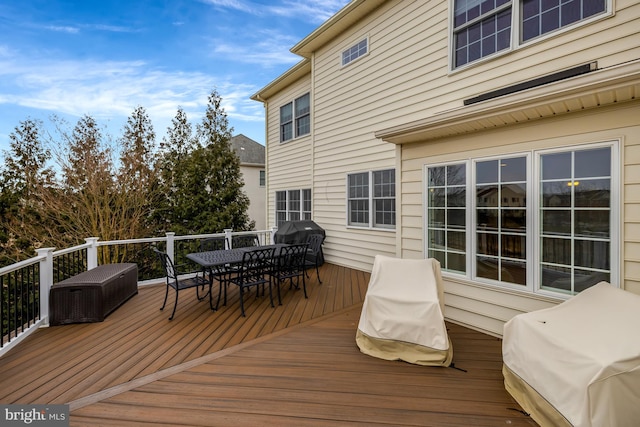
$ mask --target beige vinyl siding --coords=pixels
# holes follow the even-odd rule
[[[424,228],[424,211],[422,175],[426,164],[440,163],[501,154],[518,153],[545,148],[576,145],[615,140],[620,140],[620,167],[616,169],[620,175],[620,206],[614,212],[618,211],[620,222],[620,239],[618,243],[620,254],[620,287],[640,294],[640,200],[637,190],[640,183],[640,101],[636,100],[618,105],[467,135],[402,146],[402,203],[403,221],[401,229],[401,256],[405,258],[425,258],[424,240],[425,236],[423,229],[415,233],[419,223]],[[499,336],[502,332],[503,324],[514,315],[556,304],[562,300],[470,282],[454,275],[445,273],[445,316],[451,320]]]
[[[325,250],[328,261],[366,270],[370,269],[375,253],[396,255],[396,237],[393,232],[374,230],[354,230],[346,226],[346,174],[355,172],[395,167],[395,151],[393,146],[374,137],[374,131],[406,123],[462,106],[462,101],[479,94],[596,60],[599,67],[606,67],[640,57],[638,16],[640,12],[640,5],[631,0],[616,1],[616,14],[593,23],[549,36],[492,59],[449,73],[449,21],[450,1],[389,1],[315,53],[312,58],[314,159],[313,169],[314,219],[326,229],[328,234]],[[416,249],[416,242],[409,237],[420,233],[423,225],[413,220],[410,205],[398,205],[396,222],[404,224],[398,239],[405,248]],[[345,67],[341,67],[340,52],[365,37],[369,39],[369,54]],[[522,120],[536,118],[537,112],[533,109]],[[421,176],[412,176],[414,183],[420,184]],[[396,170],[396,181],[400,180],[401,170]]]
[[[267,193],[268,219],[267,223],[269,227],[275,225],[275,192],[285,190],[295,190],[312,188],[312,152],[313,118],[313,104],[311,110],[312,117],[311,134],[280,143],[280,107],[311,91],[311,79],[309,74],[306,78],[300,79],[269,100],[267,108],[267,126],[268,138],[266,147],[268,163],[267,176],[267,183],[268,189]],[[311,96],[313,102],[313,94]]]

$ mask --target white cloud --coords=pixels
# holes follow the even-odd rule
[[[198,121],[206,107],[208,96],[215,87],[223,101],[223,107],[231,120],[257,122],[263,120],[263,110],[260,104],[249,99],[258,88],[252,85],[234,83],[226,79],[198,72],[169,72],[150,68],[142,61],[127,62],[109,61],[49,61],[8,59],[0,57],[0,109],[13,105],[26,108],[31,108],[78,117],[88,114],[100,121],[110,120],[123,123],[137,106],[143,106],[147,111],[158,134],[163,134],[179,107],[183,107],[192,123]]]

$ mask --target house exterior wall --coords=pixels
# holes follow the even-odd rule
[[[255,230],[263,230],[267,229],[265,211],[265,193],[266,191],[265,186],[260,186],[260,171],[265,170],[264,166],[256,165],[241,165],[240,168],[244,183],[243,189],[250,200],[250,204],[247,212],[251,220],[255,221]]]
[[[312,93],[312,133],[309,140],[294,146],[269,148],[269,176],[286,173],[281,167],[294,164],[293,159],[309,158],[311,163],[303,162],[313,189],[313,219],[327,230],[325,253],[328,262],[370,271],[376,253],[417,259],[425,257],[425,193],[424,168],[427,163],[465,158],[470,153],[499,154],[552,147],[559,143],[566,146],[614,139],[620,141],[620,205],[612,208],[620,211],[620,287],[640,294],[640,195],[640,151],[638,133],[640,123],[637,96],[630,94],[620,97],[630,101],[605,107],[611,101],[597,98],[547,105],[536,102],[534,97],[550,90],[550,86],[531,90],[530,107],[526,95],[521,94],[519,111],[510,117],[514,125],[492,118],[483,120],[484,131],[460,122],[443,126],[445,133],[458,135],[405,142],[379,136],[388,130],[466,110],[463,101],[481,94],[596,61],[598,70],[612,69],[640,59],[640,3],[633,0],[615,0],[613,13],[594,19],[590,22],[553,33],[457,70],[450,70],[450,17],[453,1],[423,1],[394,0],[385,2],[347,25],[330,40],[314,48],[309,57],[311,69],[305,82]],[[516,314],[554,305],[563,300],[555,297],[490,286],[450,276],[446,278],[446,315],[449,319],[492,334],[501,335],[503,323]],[[350,172],[396,168],[396,229],[392,231],[347,227],[346,177]],[[300,93],[297,82],[268,98],[268,140],[273,146],[278,137],[278,106]],[[341,52],[366,37],[369,45],[369,53],[343,68],[340,62]],[[354,13],[367,2],[353,1]],[[640,88],[639,83],[623,90],[633,92]],[[274,196],[271,182],[268,197],[272,204]],[[287,186],[281,176],[279,187]],[[474,107],[482,113],[482,104]],[[303,172],[299,165],[293,170]]]
[[[311,91],[311,83],[310,74],[305,77],[299,79],[270,99],[266,107],[267,133],[267,142],[266,146],[267,156],[267,227],[275,226],[275,191],[282,191],[306,189],[312,188],[313,178],[312,134],[293,139],[282,143],[280,141],[280,107]]]
[[[593,110],[567,115],[561,118],[547,119],[464,136],[445,138],[429,142],[402,145],[402,209],[405,214],[401,231],[402,239],[402,258],[421,258],[425,256],[425,207],[423,201],[425,197],[424,170],[425,165],[456,161],[472,158],[519,153],[542,149],[611,141],[620,141],[620,155],[619,166],[615,172],[620,175],[620,186],[616,190],[621,195],[619,206],[613,206],[614,214],[620,219],[620,276],[619,283],[622,288],[640,294],[640,247],[640,229],[638,225],[640,206],[640,199],[636,192],[640,178],[640,102],[634,101],[598,110]],[[512,290],[471,281],[454,274],[444,272],[446,315],[449,319],[495,335],[501,335],[504,322],[517,314],[556,305],[561,299]]]

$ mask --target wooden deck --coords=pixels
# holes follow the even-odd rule
[[[134,425],[175,426],[236,426],[409,425],[432,426],[536,426],[505,391],[501,371],[501,340],[448,323],[456,368],[421,367],[401,362],[384,361],[361,354],[355,344],[355,333],[369,278],[367,273],[325,263],[321,270],[322,284],[318,284],[314,274],[308,284],[309,299],[284,285],[283,306],[271,307],[268,297],[246,297],[247,318],[241,318],[237,290],[230,286],[229,305],[211,313],[207,302],[196,302],[195,291],[182,291],[175,319],[168,322],[171,307],[159,312],[165,286],[142,287],[137,295],[100,323],[67,325],[40,329],[0,360],[0,403],[70,404],[72,426],[130,426]]]

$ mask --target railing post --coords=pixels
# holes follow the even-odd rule
[[[87,270],[90,270],[98,266],[98,250],[97,243],[100,238],[94,237],[85,238],[86,243],[90,244],[90,248],[87,248]]]
[[[225,235],[225,239],[227,243],[229,249],[232,249],[232,233],[233,229],[224,229]]]
[[[52,248],[41,248],[36,250],[38,256],[42,256],[45,258],[39,262],[40,278],[39,277],[40,285],[40,319],[43,320],[43,326],[49,326],[49,294],[51,287],[53,284],[53,252],[55,248],[51,247]]]
[[[278,228],[277,226],[273,226],[271,229],[270,234],[270,242],[271,244],[275,244],[275,233],[277,232]]]
[[[174,255],[175,252],[174,243],[175,232],[166,232],[167,241],[166,244],[166,252],[168,256],[172,261],[173,262],[175,262]]]

